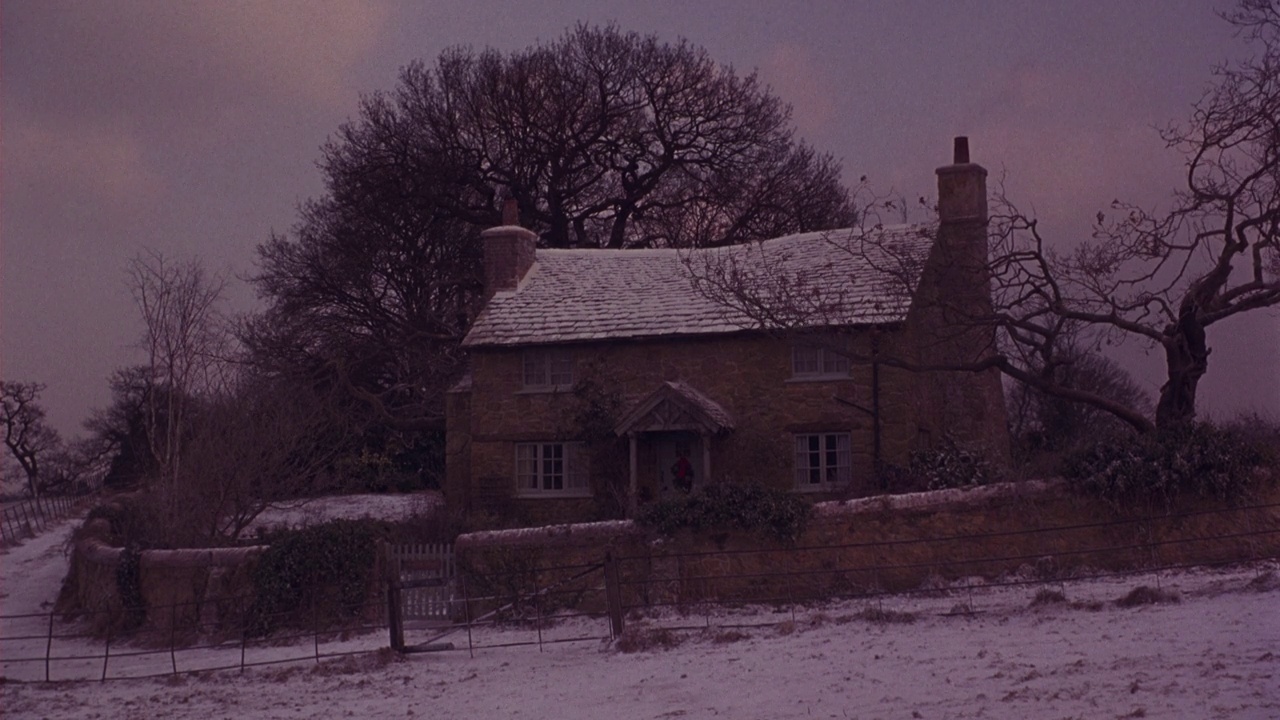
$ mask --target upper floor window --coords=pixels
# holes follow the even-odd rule
[[[849,433],[817,433],[795,435],[795,477],[797,488],[803,490],[828,490],[847,485],[852,480],[851,461],[851,439]]]
[[[518,494],[528,496],[583,495],[589,494],[588,475],[588,458],[585,444],[580,442],[560,443],[520,443],[516,445],[516,482]]]
[[[848,357],[823,347],[803,346],[792,347],[792,362],[793,378],[848,377],[850,370],[850,363]]]
[[[522,368],[522,384],[525,389],[548,389],[567,388],[573,384],[573,356],[569,351],[562,349],[540,348],[531,348],[524,350]]]

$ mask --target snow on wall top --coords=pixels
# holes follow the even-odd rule
[[[897,495],[882,495],[850,500],[818,502],[813,505],[813,520],[842,522],[859,515],[872,515],[886,511],[933,510],[986,504],[998,499],[1044,495],[1061,491],[1065,486],[1064,480],[1056,479],[997,483],[979,487],[936,490]],[[620,537],[640,537],[647,532],[632,520],[610,520],[593,522],[471,532],[457,536],[455,547],[460,549],[496,546],[516,546],[578,543],[583,544],[605,541]]]
[[[654,249],[634,250],[537,250],[533,266],[515,290],[497,292],[479,316],[462,345],[469,347],[575,342],[609,339],[729,333],[768,325],[794,327],[888,324],[903,321],[910,303],[907,287],[912,287],[932,241],[930,227],[900,226],[866,231],[852,229],[802,233],[750,244],[695,250]],[[745,288],[749,297],[745,298],[726,288]]]

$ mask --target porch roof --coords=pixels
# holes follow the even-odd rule
[[[615,429],[615,433],[620,436],[638,432],[651,432],[677,430],[691,430],[709,434],[718,434],[732,429],[734,425],[732,417],[722,406],[690,385],[680,381],[666,381],[624,416]]]

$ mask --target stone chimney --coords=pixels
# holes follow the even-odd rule
[[[921,364],[940,368],[973,366],[995,353],[995,330],[992,320],[991,278],[988,263],[988,217],[986,187],[987,170],[970,161],[968,137],[956,137],[952,164],[937,169],[939,221],[936,240],[924,266],[908,320]],[[978,373],[971,370],[940,370],[926,374],[918,401],[918,426],[933,442],[946,435],[964,443],[983,447],[991,459],[1006,464],[1010,455],[1002,387],[998,371],[990,369]]]
[[[990,310],[987,234],[988,217],[986,183],[987,169],[970,161],[968,137],[956,137],[954,141],[953,164],[937,168],[939,225],[935,252],[939,274],[933,279],[939,283],[940,300],[954,312],[986,315]],[[950,323],[964,323],[965,318],[947,318]]]
[[[515,289],[534,263],[537,235],[519,225],[518,208],[515,199],[509,198],[504,202],[503,215],[503,225],[482,231],[485,295],[486,302],[497,292]]]

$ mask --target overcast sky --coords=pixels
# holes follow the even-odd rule
[[[360,94],[394,87],[399,67],[457,44],[512,50],[557,37],[576,22],[607,23],[673,40],[683,36],[743,73],[754,69],[792,106],[801,137],[842,160],[847,181],[866,175],[880,188],[894,188],[909,197],[934,194],[934,168],[949,161],[951,136],[969,134],[974,159],[1005,180],[1010,197],[1039,216],[1044,233],[1065,240],[1087,234],[1091,217],[1115,197],[1157,204],[1178,184],[1182,159],[1164,149],[1153,127],[1181,119],[1211,82],[1210,67],[1240,52],[1238,43],[1207,1],[939,2],[694,2],[440,1],[74,2],[5,0],[0,8],[0,378],[44,382],[51,419],[63,433],[76,433],[90,408],[108,403],[107,378],[112,369],[142,360],[134,344],[140,328],[124,280],[124,263],[145,247],[245,276],[253,271],[256,244],[294,224],[298,204],[322,191],[318,147],[356,111]],[[1212,358],[1201,392],[1202,408],[1220,416],[1251,408],[1280,415],[1280,315],[1274,312],[1211,329]],[[1125,361],[1154,390],[1158,387],[1161,356],[1126,348]],[[232,296],[236,310],[253,308],[252,289],[238,282]]]

